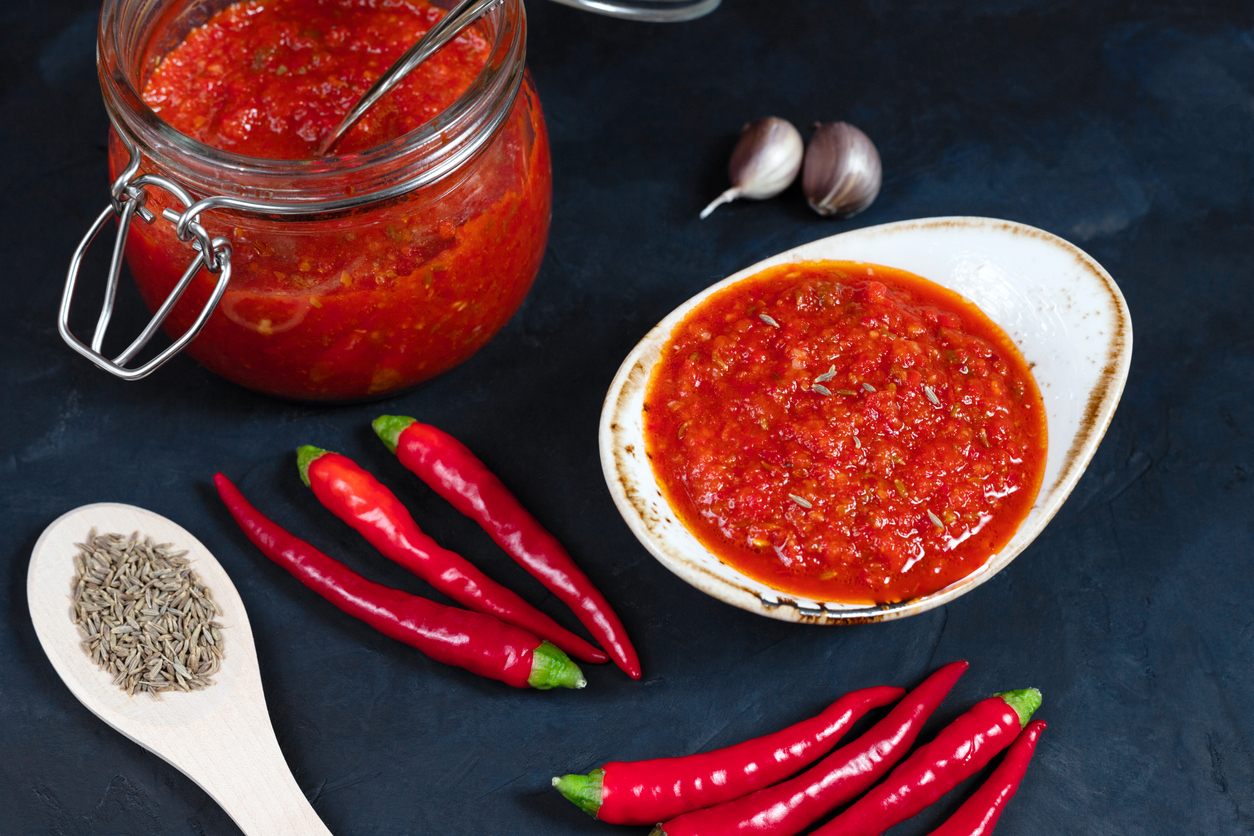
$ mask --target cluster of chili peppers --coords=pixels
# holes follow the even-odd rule
[[[372,582],[278,526],[255,509],[223,474],[214,476],[219,495],[243,531],[263,553],[343,611],[439,660],[522,688],[583,687],[587,682],[570,656],[595,664],[613,660],[634,679],[642,676],[637,655],[613,609],[562,547],[470,451],[447,434],[409,418],[384,416],[373,422],[377,434],[408,468],[486,530],[512,557],[572,608],[610,655],[564,628],[455,553],[444,549],[422,532],[400,500],[370,474],[342,455],[309,446],[298,449],[297,462],[301,478],[325,507],[356,530],[383,555],[405,567],[467,609],[449,607]]]
[[[567,798],[599,820],[617,824],[657,824],[650,836],[795,836],[845,804],[844,810],[811,833],[815,836],[876,836],[929,806],[1009,747],[1008,754],[982,785],[932,836],[988,836],[1021,781],[1045,724],[1029,720],[1042,701],[1036,688],[1005,692],[979,702],[924,745],[909,753],[924,725],[968,667],[956,661],[939,669],[907,695],[902,688],[874,687],[848,693],[818,715],[774,733],[716,751],[683,757],[608,763],[590,773],[553,778],[553,785]],[[441,661],[521,688],[583,687],[587,682],[569,655],[589,663],[613,660],[634,679],[641,676],[638,658],[616,614],[566,552],[470,450],[441,431],[410,418],[382,416],[373,423],[375,431],[400,462],[481,527],[519,563],[568,605],[609,654],[575,635],[423,533],[395,495],[347,457],[309,446],[297,450],[300,476],[321,503],[383,553],[468,609],[450,607],[374,583],[281,528],[254,508],[223,474],[214,476],[219,495],[248,538],[270,558],[341,610]],[[857,740],[832,752],[843,735],[869,711],[898,703]]]
[[[568,799],[601,821],[618,824],[657,824],[650,836],[794,836],[843,805],[847,808],[812,833],[816,836],[874,836],[915,815],[982,768],[1001,750],[1011,749],[984,783],[932,836],[987,836],[1018,787],[1045,723],[1029,721],[1042,699],[1036,689],[1006,692],[981,701],[904,760],[926,722],[968,667],[961,660],[940,668],[903,698],[903,689],[881,687],[852,692],[815,717],[766,736],[712,752],[677,758],[608,763],[586,775],[568,775],[553,779],[554,786]],[[892,710],[856,740],[828,755],[848,728],[869,711],[899,700]]]

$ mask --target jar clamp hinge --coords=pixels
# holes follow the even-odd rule
[[[211,238],[198,219],[207,201],[196,202],[184,188],[170,179],[157,175],[147,174],[137,177],[141,157],[131,142],[123,138],[131,157],[127,167],[113,183],[111,204],[100,214],[75,251],[71,261],[61,302],[58,320],[58,332],[69,346],[101,368],[122,379],[137,380],[153,372],[189,344],[205,325],[226,290],[231,274],[231,243],[223,237]],[[157,216],[146,207],[149,187],[161,188],[173,195],[185,207],[181,214],[171,209],[162,210],[162,217],[174,225],[179,239],[190,244],[195,256],[179,280],[139,335],[123,352],[111,359],[102,354],[103,341],[114,309],[128,231],[136,215],[145,223],[153,223]],[[118,217],[118,227],[101,311],[90,344],[86,344],[71,333],[69,323],[72,298],[85,253],[113,216]],[[192,325],[154,358],[135,368],[126,367],[150,341],[202,267],[219,276],[211,295]]]

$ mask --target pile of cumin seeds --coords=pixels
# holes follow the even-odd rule
[[[93,527],[74,559],[77,571],[74,581],[72,619],[84,637],[82,647],[97,664],[114,675],[114,683],[131,695],[145,691],[154,695],[171,690],[192,691],[210,685],[223,657],[221,625],[212,620],[219,611],[185,557],[187,551],[173,551],[171,544],[154,544],[149,536],[97,533]]]

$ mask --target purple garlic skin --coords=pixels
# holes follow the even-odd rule
[[[867,208],[878,195],[882,181],[882,167],[880,158],[872,141],[858,127],[842,122],[818,124],[805,153],[802,183],[810,207],[820,215],[847,219]]]
[[[788,121],[775,117],[768,117],[744,127],[729,164],[729,175],[732,186],[707,206],[699,215],[703,220],[718,206],[741,197],[760,200],[778,195],[794,181],[801,167],[804,154],[804,145],[798,130]]]

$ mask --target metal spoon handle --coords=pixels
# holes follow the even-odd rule
[[[378,100],[403,81],[412,70],[444,46],[491,9],[499,0],[459,0],[461,1],[403,54],[369,89],[336,127],[319,145],[316,152],[316,156],[324,156]]]

